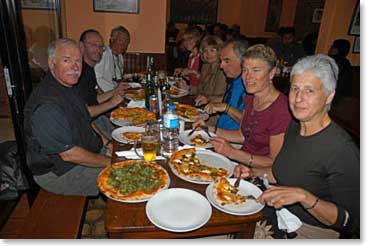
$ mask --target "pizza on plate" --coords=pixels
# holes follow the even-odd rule
[[[141,138],[144,134],[143,132],[124,132],[120,134],[122,135],[122,137],[126,139],[131,141],[135,141]]]
[[[196,146],[201,147],[203,147],[207,145],[208,144],[208,140],[204,138],[201,134],[198,134],[196,135],[190,139],[190,142]]]
[[[214,181],[218,177],[224,177],[228,175],[228,170],[221,168],[216,168],[211,166],[207,164],[201,163],[201,162],[196,154],[195,148],[190,148],[188,149],[183,149],[172,154],[170,160],[170,164],[176,171],[180,176],[186,177],[192,180],[199,181]]]
[[[111,118],[118,120],[126,120],[130,121],[133,125],[140,125],[144,124],[150,120],[154,120],[157,118],[156,117],[155,113],[149,111],[141,108],[118,108],[114,110],[113,110],[111,114]]]
[[[151,164],[142,160],[128,160],[122,162],[116,163],[102,170],[98,178],[98,186],[102,193],[103,193],[107,196],[117,200],[132,200],[130,201],[148,199],[161,190],[168,188],[169,184],[169,177],[167,172],[159,165],[155,164]]]
[[[217,179],[216,179],[214,183],[214,192],[215,198],[219,204],[223,206],[229,204],[240,204],[245,202],[245,197],[242,195],[238,194],[238,188],[235,187],[229,183],[228,179],[224,178],[225,177],[221,177]]]
[[[197,109],[193,106],[186,104],[176,104],[176,111],[179,117],[180,118],[184,120],[188,120],[193,121],[199,116]]]

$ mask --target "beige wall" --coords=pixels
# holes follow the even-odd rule
[[[319,53],[323,53],[327,54],[330,47],[335,39],[346,39],[350,41],[352,50],[354,42],[355,37],[348,35],[349,27],[351,22],[354,9],[355,5],[358,0],[326,0],[325,2],[323,14],[319,32],[319,38],[317,43],[316,52]],[[351,51],[348,58],[355,67],[360,65],[360,54],[354,54],[353,55]]]
[[[123,25],[129,30],[131,37],[131,42],[127,52],[164,53],[165,49],[166,8],[167,4],[166,0],[140,0],[140,11],[139,15],[133,14],[99,12],[93,12],[93,1],[89,0],[79,0],[77,1],[65,0],[65,11],[67,30],[66,36],[75,39],[79,39],[80,34],[85,30],[89,28],[97,29],[104,37],[106,45],[108,42],[111,29],[119,25]]]

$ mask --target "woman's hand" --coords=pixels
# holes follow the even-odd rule
[[[277,208],[281,208],[286,205],[290,205],[298,202],[302,202],[306,197],[307,195],[306,191],[301,188],[296,187],[278,186],[272,186],[262,193],[262,195],[256,200],[259,202],[263,204],[267,204],[268,206],[272,206],[277,209]]]
[[[174,76],[181,76],[183,68],[176,68],[174,71],[173,77]]]
[[[204,120],[200,118],[198,118],[192,125],[192,129],[196,128],[200,126],[206,126],[206,124]]]
[[[200,95],[198,95],[195,100],[195,106],[199,106],[207,104],[209,101],[209,100],[206,96]]]
[[[218,112],[224,112],[227,105],[226,103],[209,103],[209,104],[205,106],[204,111],[209,114],[214,114]]]
[[[227,140],[224,139],[219,137],[214,137],[210,139],[214,147],[214,149],[216,152],[226,156],[230,156],[230,155],[234,149]]]
[[[236,166],[234,170],[234,177],[236,177],[236,178],[240,176],[243,178],[252,177],[254,176],[251,168],[245,166],[245,165],[240,164]]]

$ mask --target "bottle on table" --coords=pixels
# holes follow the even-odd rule
[[[179,118],[175,111],[175,105],[173,104],[169,104],[167,111],[164,115],[163,118],[163,151],[169,154],[174,152],[177,150],[179,142],[178,143],[179,127]]]
[[[153,78],[154,74],[153,68],[154,64],[154,58],[149,56],[147,58],[147,76],[145,86],[145,100],[146,108],[149,109],[150,107],[150,100],[151,96],[155,94],[155,87]]]

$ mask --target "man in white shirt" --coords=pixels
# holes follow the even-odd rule
[[[104,92],[106,92],[115,89],[117,85],[117,82],[122,80],[123,74],[123,69],[124,63],[123,56],[126,52],[127,49],[130,42],[130,36],[129,32],[124,26],[119,26],[111,30],[110,43],[108,47],[106,47],[101,60],[94,68],[96,75],[98,87]]]

